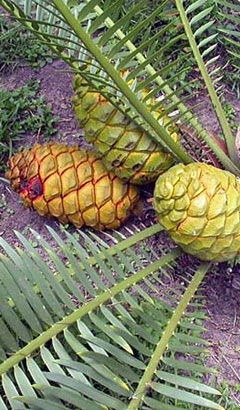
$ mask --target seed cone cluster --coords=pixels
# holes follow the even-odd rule
[[[165,152],[137,125],[125,116],[99,93],[92,91],[89,85],[81,76],[77,75],[74,82],[75,95],[73,99],[77,118],[84,129],[87,142],[93,143],[94,153],[88,150],[80,150],[78,146],[67,146],[63,144],[52,143],[41,146],[37,144],[31,149],[14,155],[8,162],[9,170],[6,175],[14,189],[19,192],[26,207],[32,207],[41,215],[54,216],[65,224],[71,222],[77,227],[85,225],[98,229],[117,228],[126,220],[130,213],[139,209],[139,191],[135,184],[140,185],[156,180],[154,195],[154,206],[159,221],[176,243],[180,245],[185,252],[207,261],[221,262],[231,259],[240,253],[240,182],[233,174],[203,163],[194,163],[187,165],[180,164],[172,166],[174,161],[170,154]],[[178,134],[166,126],[172,138],[177,142]],[[149,100],[147,107],[150,111],[156,101]],[[165,125],[170,121],[166,115],[162,120]],[[152,113],[158,119],[160,111]]]
[[[87,225],[99,230],[107,228],[118,228],[127,218],[137,205],[139,198],[139,191],[134,185],[124,183],[114,174],[106,170],[101,160],[97,159],[91,151],[80,150],[78,146],[67,147],[63,144],[52,143],[41,146],[37,144],[30,150],[25,149],[20,153],[15,154],[8,162],[9,170],[6,175],[14,189],[19,192],[25,206],[34,208],[40,215],[54,216],[65,224],[71,222],[77,227]]]
[[[203,163],[194,163],[186,166],[179,164],[173,167],[164,174],[159,177],[155,186],[154,201],[154,205],[159,221],[168,232],[173,240],[182,247],[182,249],[188,253],[195,255],[202,260],[223,262],[230,259],[240,252],[240,183],[234,175],[228,172]]]
[[[87,142],[93,143],[95,152],[97,157],[103,159],[105,165],[109,171],[112,171],[124,181],[129,181],[132,183],[141,185],[150,182],[155,181],[157,177],[171,166],[174,162],[173,157],[152,140],[137,124],[129,119],[99,93],[92,91],[89,85],[80,75],[76,75],[74,82],[75,95],[73,101],[77,120],[84,129]],[[171,127],[167,127],[170,118],[165,115],[159,121],[168,128],[169,133],[176,142],[178,139],[178,135]],[[157,120],[162,111],[157,111],[153,113]],[[148,106],[150,111],[150,103]]]

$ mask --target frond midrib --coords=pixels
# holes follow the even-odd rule
[[[168,323],[162,336],[159,341],[153,354],[134,393],[134,397],[132,398],[127,410],[137,410],[144,397],[148,384],[150,383],[155,372],[162,358],[163,354],[167,347],[169,342],[175,331],[177,326],[183,315],[189,303],[193,297],[199,286],[203,280],[208,270],[210,263],[202,263],[194,275],[190,283],[172,315]]]
[[[103,293],[81,307],[53,325],[53,326],[38,336],[17,352],[0,365],[0,375],[3,374],[11,368],[15,366],[34,351],[58,334],[83,317],[91,311],[110,300],[121,292],[128,289],[160,268],[176,259],[181,253],[180,249],[177,248],[140,271],[136,273],[110,288],[107,288]]]
[[[130,237],[120,242],[116,245],[111,246],[107,251],[111,256],[117,255],[117,250],[122,251],[127,249],[154,235],[163,231],[163,227],[159,224],[156,224],[152,226],[134,234]],[[87,260],[91,266],[95,266],[98,263],[95,258],[92,256]],[[63,278],[59,272],[53,272],[54,276],[59,282],[63,282]],[[74,276],[76,273],[74,269],[70,266],[68,270],[69,275]],[[106,260],[106,253],[100,252],[98,256],[104,261]],[[8,304],[12,307],[16,306],[12,299],[8,299]],[[33,289],[37,295],[40,291],[36,284]],[[87,268],[79,261],[79,266],[83,271]],[[20,256],[23,251],[19,248]],[[32,229],[33,234],[37,233]]]

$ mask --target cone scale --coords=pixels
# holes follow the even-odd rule
[[[11,182],[11,186],[19,193],[25,206],[33,208],[42,216],[57,217],[63,224],[72,223],[78,228],[85,225],[99,230],[117,228],[124,222],[137,205],[139,201],[139,192],[135,186],[123,183],[119,178],[105,168],[102,161],[96,158],[93,152],[80,150],[78,146],[67,147],[63,144],[52,143],[44,145],[36,144],[31,150],[25,149],[20,153],[15,154],[8,162],[9,171],[5,175]]]

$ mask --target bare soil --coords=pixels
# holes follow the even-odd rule
[[[206,329],[205,338],[211,342],[209,359],[207,365],[213,365],[218,369],[217,382],[220,383],[224,380],[228,381],[231,385],[240,384],[240,268],[239,264],[231,268],[227,263],[213,265],[207,277],[203,288],[206,299],[206,309],[209,319],[205,325]],[[20,67],[10,74],[5,73],[1,79],[2,86],[10,90],[25,84],[31,79],[39,79],[41,83],[41,94],[45,95],[46,102],[61,119],[58,125],[58,132],[53,140],[69,143],[78,143],[82,148],[87,146],[82,136],[83,132],[78,127],[75,121],[71,101],[73,76],[63,62],[56,60],[52,64],[48,64],[37,72],[29,67]],[[45,225],[51,226],[58,234],[62,235],[60,225],[56,220],[43,218],[33,211],[24,209],[17,194],[6,184],[0,181],[0,204],[4,194],[7,205],[0,209],[0,236],[12,246],[20,245],[13,231],[24,232],[27,237],[31,237],[28,228],[32,228],[41,234],[51,245],[53,241]],[[146,200],[152,196],[153,186],[142,188],[142,195],[145,200],[143,213],[139,217],[133,216],[128,223],[127,227],[142,226],[149,226],[157,221],[152,207]],[[204,113],[200,113],[200,119],[209,130],[217,134],[219,130],[219,126],[208,101],[204,93],[200,93],[198,97],[190,103],[203,102]],[[21,145],[31,146],[36,142],[44,143],[44,137],[41,132],[33,136],[26,135]],[[152,245],[158,241],[167,248],[173,245],[166,235],[160,236],[158,235],[151,244]],[[228,98],[234,105],[240,119],[240,103],[234,94],[229,91]],[[232,396],[240,409],[240,394],[233,389]],[[75,227],[70,227],[71,233],[76,231]],[[191,257],[188,257],[188,263],[191,263]],[[184,263],[180,270],[184,271]],[[121,231],[127,233],[124,227]]]

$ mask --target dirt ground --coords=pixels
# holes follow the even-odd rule
[[[217,382],[227,381],[233,386],[240,383],[240,264],[230,268],[226,263],[213,265],[204,284],[204,293],[206,297],[206,309],[209,319],[206,323],[206,329],[205,338],[211,342],[209,359],[207,365],[213,365],[218,369]],[[61,61],[54,61],[36,72],[31,67],[20,67],[11,74],[2,74],[1,83],[2,87],[12,90],[25,84],[31,79],[39,79],[41,83],[41,94],[45,95],[47,103],[61,119],[57,127],[59,132],[53,140],[69,143],[77,143],[82,147],[87,146],[82,137],[83,133],[77,126],[71,104],[72,86],[72,75]],[[0,180],[0,204],[4,194],[7,206],[0,208],[0,234],[11,246],[18,246],[18,241],[13,231],[24,232],[28,238],[30,234],[28,228],[33,228],[52,244],[51,238],[47,230],[46,224],[52,227],[61,235],[60,224],[55,220],[45,219],[39,216],[33,211],[24,209],[17,194],[13,192],[11,188]],[[200,94],[197,100],[202,100],[205,113],[200,115],[201,119],[206,127],[213,132],[219,132],[218,124],[205,97]],[[150,205],[145,202],[145,206],[142,215],[129,220],[129,226],[148,226],[156,222],[155,215]],[[40,132],[38,136],[25,136],[24,144],[32,145],[36,142],[44,143],[44,137]],[[240,118],[240,103],[234,94],[229,91],[228,98],[234,105]],[[145,199],[151,197],[153,187],[147,187],[142,190]],[[233,388],[232,397],[240,407],[240,394]],[[170,246],[170,241],[164,236],[165,247]],[[71,232],[75,232],[75,228],[71,227]]]

